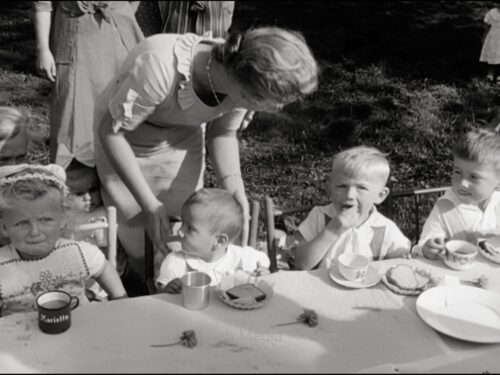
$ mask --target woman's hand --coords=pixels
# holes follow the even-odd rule
[[[149,236],[152,240],[154,244],[162,253],[166,254],[168,251],[167,243],[170,240],[171,232],[170,224],[166,208],[160,201],[157,201],[157,204],[153,207],[145,211],[145,221],[144,225]]]
[[[38,51],[36,63],[37,72],[42,75],[49,79],[50,81],[55,82],[56,72],[56,67],[54,58],[52,54],[48,48],[45,48]]]

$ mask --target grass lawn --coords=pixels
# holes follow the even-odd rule
[[[451,145],[455,139],[469,129],[487,123],[491,109],[500,104],[500,87],[485,82],[485,67],[478,62],[483,31],[483,17],[487,10],[497,4],[493,1],[350,1],[329,2],[319,1],[237,1],[233,27],[240,30],[259,25],[275,25],[303,31],[320,63],[322,72],[318,91],[303,102],[289,105],[279,114],[258,113],[249,128],[240,134],[242,169],[249,198],[261,199],[266,195],[273,197],[278,206],[285,208],[327,200],[325,185],[332,155],[338,151],[354,145],[365,144],[378,147],[389,154],[392,168],[391,180],[394,191],[416,187],[430,187],[448,184],[451,170]],[[46,138],[48,133],[48,97],[51,85],[34,74],[35,53],[34,34],[29,12],[29,2],[19,1],[0,3],[0,105],[14,105],[25,109],[31,116],[30,126],[35,136],[30,156],[32,161],[47,162]],[[411,228],[407,207],[402,203],[397,206],[396,220],[408,234]],[[210,186],[216,182],[209,162],[205,182]]]

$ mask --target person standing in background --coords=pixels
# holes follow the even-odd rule
[[[140,1],[136,14],[137,20],[143,32],[146,37],[159,33],[173,33],[177,34],[192,33],[219,38],[225,38],[231,25],[235,6],[234,1]]]
[[[479,61],[486,63],[488,67],[487,74],[487,80],[492,83],[500,83],[499,69],[500,61],[500,11],[498,7],[494,7],[487,12],[484,18],[485,30],[483,37],[483,44]]]
[[[72,165],[76,165],[76,170],[80,170],[82,165],[87,168],[89,174],[95,174],[93,123],[94,102],[96,97],[103,91],[110,79],[114,77],[124,59],[135,45],[144,38],[143,34],[135,18],[138,2],[120,1],[67,1],[61,2],[33,1],[33,13],[37,47],[37,56],[36,67],[39,73],[54,83],[51,100],[50,129],[50,161],[59,164],[65,169]],[[71,174],[72,166],[66,173]]]

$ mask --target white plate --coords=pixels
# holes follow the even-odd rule
[[[335,263],[330,269],[329,275],[332,280],[337,283],[343,286],[350,288],[365,288],[373,286],[380,282],[381,278],[377,271],[374,267],[370,266],[368,268],[365,278],[359,281],[354,281],[348,280],[341,275],[338,269],[338,265]]]
[[[435,330],[455,338],[478,343],[500,343],[500,294],[474,287],[460,285],[462,286],[440,286],[431,288],[425,291],[417,298],[416,305],[419,316]]]

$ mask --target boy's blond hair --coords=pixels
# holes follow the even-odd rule
[[[494,130],[488,129],[476,129],[468,132],[460,138],[454,146],[452,151],[453,156],[467,161],[474,162],[484,165],[490,165],[500,173],[500,134]]]
[[[349,174],[358,174],[370,170],[374,177],[378,176],[385,186],[389,177],[390,172],[390,168],[387,156],[378,149],[374,147],[364,146],[356,146],[340,152],[334,156],[332,163],[332,175],[339,171],[343,171]]]
[[[232,194],[228,191],[224,189],[212,188],[204,188],[198,190],[191,194],[185,202],[183,207],[187,207],[195,205],[200,205],[204,207],[206,211],[205,218],[207,224],[210,228],[212,233],[221,232],[227,235],[229,239],[229,243],[233,242],[241,232],[243,220],[243,212],[241,207]]]
[[[9,139],[13,137],[24,128],[28,127],[27,126],[28,120],[28,116],[17,109],[12,107],[4,106],[0,106],[0,147],[4,143]]]

